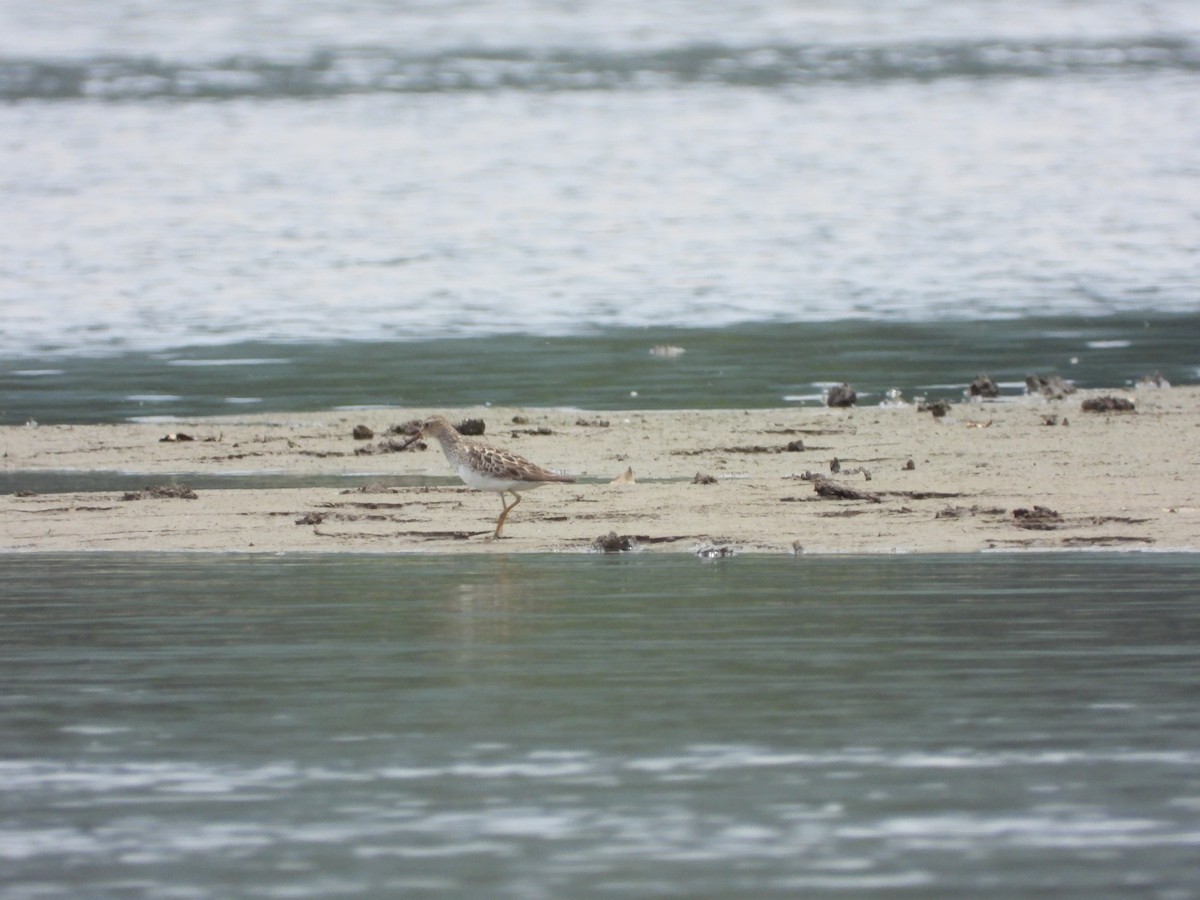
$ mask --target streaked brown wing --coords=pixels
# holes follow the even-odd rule
[[[570,479],[544,469],[517,455],[510,452],[477,444],[474,448],[488,474],[497,478],[535,482],[548,481],[566,481]]]

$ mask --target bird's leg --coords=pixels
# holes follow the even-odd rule
[[[504,492],[500,492],[500,498],[502,503],[503,509],[498,520],[495,532],[492,539],[497,539],[500,537],[502,528],[509,512],[520,502],[521,498],[520,494],[514,491],[513,493],[514,499],[511,504],[506,504],[504,497]]]

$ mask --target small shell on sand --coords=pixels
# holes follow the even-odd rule
[[[610,484],[618,485],[623,484],[631,484],[635,483],[635,477],[632,467],[628,467],[625,471],[618,475],[610,481]]]

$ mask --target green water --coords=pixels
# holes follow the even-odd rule
[[[1200,671],[1200,562],[1188,555],[1053,555],[807,559],[557,556],[488,557],[77,555],[0,556],[0,894],[7,897],[749,897],[1194,897],[1200,792],[1200,716],[1194,694]]]
[[[48,494],[78,492],[119,492],[136,491],[163,484],[185,485],[195,490],[207,490],[327,488],[352,491],[371,484],[391,487],[460,486],[462,482],[455,476],[389,476],[305,474],[301,475],[264,472],[251,472],[239,474],[220,474],[189,472],[171,473],[138,473],[118,471],[15,470],[0,472],[0,494],[10,494],[25,491]]]
[[[1128,316],[915,323],[852,320],[808,324],[770,323],[715,329],[615,329],[561,337],[517,335],[404,342],[293,344],[255,343],[91,358],[46,356],[12,361],[0,368],[0,423],[104,422],[156,416],[189,416],[396,405],[436,408],[476,405],[569,406],[593,409],[770,407],[819,404],[823,385],[849,382],[865,404],[876,405],[894,388],[910,400],[916,397],[962,399],[965,386],[983,372],[1000,382],[1003,396],[1020,396],[1029,374],[1060,374],[1085,387],[1118,388],[1158,371],[1174,384],[1195,384],[1200,374],[1200,316]],[[678,346],[686,352],[671,359],[651,356],[655,345]]]

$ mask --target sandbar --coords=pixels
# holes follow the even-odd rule
[[[1200,550],[1200,386],[1077,392],[1057,401],[1033,396],[1004,402],[957,402],[941,418],[912,406],[607,412],[547,408],[373,409],[251,415],[105,425],[4,426],[0,438],[11,493],[0,495],[0,552],[120,551],[446,553],[603,552],[684,552],[702,555],[948,553],[1018,550]],[[458,483],[437,445],[392,453],[388,428],[435,412],[485,421],[484,439],[579,480],[531,490],[509,517],[502,539],[490,539],[501,500]],[[24,475],[71,474],[72,490],[20,491]],[[1131,399],[1134,411],[1085,412],[1081,402],[1101,395]],[[124,473],[150,491],[99,488],[112,473]],[[218,487],[155,491],[214,476],[229,476]],[[352,436],[360,424],[376,433],[367,440]]]

